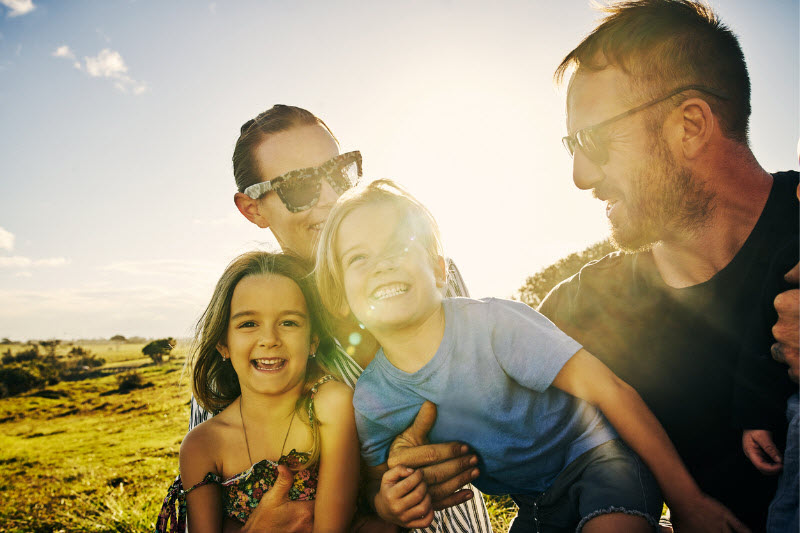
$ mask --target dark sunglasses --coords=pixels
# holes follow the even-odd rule
[[[359,151],[354,151],[336,156],[319,166],[294,170],[286,173],[271,180],[254,184],[246,188],[243,193],[253,199],[258,199],[264,196],[268,191],[276,191],[281,200],[289,211],[294,213],[303,211],[311,208],[318,202],[322,185],[321,181],[324,177],[336,193],[340,195],[357,184],[362,174],[362,159]]]
[[[599,130],[613,123],[666,100],[686,91],[693,90],[699,91],[724,100],[728,99],[727,95],[717,90],[698,85],[689,85],[678,88],[666,95],[655,99],[631,109],[599,123],[580,130],[571,135],[562,138],[562,143],[572,158],[579,147],[586,157],[598,164],[605,164],[608,159],[607,143],[603,142],[598,135]]]

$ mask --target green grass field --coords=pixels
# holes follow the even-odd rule
[[[165,491],[178,471],[178,449],[188,427],[190,390],[188,376],[182,374],[186,343],[179,343],[170,361],[156,367],[140,354],[143,345],[100,343],[81,345],[106,361],[100,377],[58,384],[19,396],[0,400],[0,532],[17,533],[72,532],[152,532]],[[515,508],[506,497],[487,500],[495,532],[504,533]],[[136,366],[147,387],[127,392],[118,391],[117,376]],[[55,353],[60,356],[66,354],[72,346],[59,346]],[[14,354],[25,347],[11,346]]]

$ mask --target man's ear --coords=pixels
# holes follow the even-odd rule
[[[261,228],[269,228],[269,221],[264,215],[259,200],[255,200],[243,193],[237,192],[234,196],[234,203],[239,211],[247,220]]]
[[[681,145],[684,158],[688,160],[695,159],[704,153],[715,131],[718,127],[718,122],[707,102],[700,98],[691,98],[682,103],[680,107]]]
[[[222,355],[223,359],[229,359],[230,357],[228,347],[221,343],[218,343],[216,347],[220,354]]]
[[[442,288],[446,287],[447,281],[447,272],[446,263],[445,259],[441,256],[437,256],[437,259],[434,265],[434,271],[436,282],[437,287]]]

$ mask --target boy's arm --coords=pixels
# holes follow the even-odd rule
[[[663,428],[635,390],[617,377],[600,361],[582,348],[568,360],[551,384],[568,393],[585,400],[599,408],[627,444],[643,459],[654,475],[660,486],[672,513],[673,522],[679,531],[703,531],[730,530],[744,532],[748,530],[729,510],[703,493],[688,472]]]
[[[330,382],[320,387],[314,398],[314,408],[320,433],[320,450],[319,477],[315,503],[313,533],[341,532],[346,531],[355,513],[359,476],[359,448],[352,404],[352,390],[343,383]]]

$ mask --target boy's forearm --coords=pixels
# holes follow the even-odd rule
[[[598,406],[617,431],[622,439],[641,457],[650,469],[657,481],[668,505],[678,507],[684,503],[695,501],[701,491],[689,473],[664,429],[633,387],[614,377],[613,392],[606,394]]]

